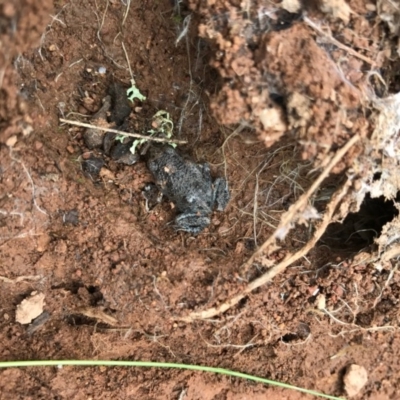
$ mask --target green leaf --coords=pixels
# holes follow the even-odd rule
[[[131,82],[131,86],[128,90],[127,88],[127,96],[130,101],[133,102],[136,97],[139,101],[143,101],[146,100],[146,96],[142,95],[138,88],[137,88],[134,80],[132,78]]]

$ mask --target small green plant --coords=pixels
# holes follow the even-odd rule
[[[155,114],[153,115],[151,124],[152,128],[147,131],[149,137],[160,136],[164,137],[167,139],[172,139],[173,133],[174,125],[169,113],[164,110],[160,110]],[[135,154],[138,147],[149,141],[146,139],[137,139],[133,141],[130,151],[133,154]],[[117,135],[115,139],[123,143],[123,142],[127,136],[123,135]],[[175,143],[169,143],[169,145],[175,148],[178,145]]]
[[[173,133],[174,125],[169,113],[165,110],[161,110],[153,115],[151,124],[152,128],[147,131],[148,136],[151,137],[160,136],[166,139],[172,139]],[[137,87],[134,79],[132,76],[131,81],[131,86],[126,92],[128,99],[132,102],[136,99],[142,101],[146,100],[146,96],[142,95]],[[133,155],[136,153],[137,148],[148,142],[150,140],[142,138],[144,139],[137,139],[133,141],[130,151]],[[122,143],[123,143],[127,136],[127,135],[120,134],[114,138]],[[175,148],[178,145],[175,143],[169,143],[169,145]]]
[[[173,134],[174,125],[169,113],[164,110],[159,110],[152,118],[152,125],[153,129],[148,130],[148,133],[153,136],[157,134],[163,136],[168,139],[172,138]],[[176,147],[176,143],[171,143],[170,146]]]
[[[142,94],[141,93],[137,87],[135,81],[132,77],[131,82],[131,86],[128,90],[127,88],[127,98],[132,102],[135,100],[133,99],[137,99],[140,101],[145,101],[147,97]]]

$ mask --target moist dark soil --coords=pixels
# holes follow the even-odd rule
[[[343,374],[351,363],[365,367],[369,378],[358,399],[396,399],[400,370],[399,314],[400,276],[395,266],[378,268],[367,261],[383,225],[399,214],[392,202],[367,203],[341,224],[332,225],[315,248],[272,281],[248,295],[240,303],[215,319],[184,322],[179,318],[193,311],[220,305],[269,268],[256,263],[244,276],[241,267],[278,226],[280,217],[308,189],[328,154],[337,150],[356,133],[367,138],[373,128],[368,112],[360,110],[360,91],[356,87],[371,66],[329,42],[323,42],[301,15],[269,14],[269,2],[257,1],[247,7],[236,1],[142,1],[22,0],[12,3],[0,1],[0,339],[0,360],[75,359],[139,360],[195,364],[227,368],[343,397]],[[130,102],[129,131],[144,134],[151,128],[151,118],[158,110],[168,111],[175,125],[174,139],[187,141],[179,150],[197,162],[209,162],[213,177],[227,177],[232,197],[225,212],[213,212],[210,225],[198,235],[173,230],[174,205],[166,199],[149,210],[142,192],[147,183],[154,181],[143,159],[130,166],[117,162],[100,150],[89,149],[84,142],[85,128],[60,122],[60,118],[90,123],[114,81],[129,89],[132,77],[146,100]],[[281,399],[305,399],[313,397],[242,380],[203,373],[165,369],[89,368],[68,367],[9,369],[0,371],[0,399]],[[396,76],[383,47],[398,42],[378,16],[374,2],[348,1],[353,11],[347,22],[322,13],[316,6],[305,9],[308,19],[330,27],[332,36],[377,62],[381,72],[390,85],[380,89],[396,92]],[[16,307],[34,291],[45,294],[44,316],[31,324],[16,322]],[[337,167],[313,201],[320,212],[360,149],[355,147]],[[269,257],[272,264],[310,240],[314,227],[299,225],[286,237],[280,250]],[[100,157],[101,163],[93,175],[84,167],[92,157]],[[187,34],[180,35],[190,18]]]

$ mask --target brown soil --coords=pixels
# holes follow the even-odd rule
[[[306,19],[289,17],[270,2],[207,1],[171,2],[166,0],[131,2],[128,13],[123,1],[49,1],[21,0],[12,4],[0,1],[0,319],[1,360],[67,359],[147,360],[195,364],[227,368],[339,396],[344,395],[343,374],[350,364],[362,365],[368,372],[368,381],[358,399],[395,399],[399,388],[399,316],[400,276],[393,261],[371,263],[374,237],[361,232],[381,229],[398,214],[392,202],[368,200],[357,215],[350,214],[343,224],[332,224],[318,245],[271,282],[255,290],[227,312],[211,320],[181,321],[188,313],[220,305],[290,253],[296,251],[313,236],[313,226],[297,225],[281,243],[281,248],[244,273],[241,266],[275,230],[283,213],[309,189],[318,171],[326,167],[327,159],[358,133],[362,139],[373,137],[375,116],[365,101],[366,81],[373,59],[388,86],[371,74],[371,86],[383,96],[398,92],[396,34],[381,20],[373,2],[348,1],[354,13],[341,19],[314,6],[302,11]],[[84,175],[80,163],[92,153],[84,145],[82,128],[60,124],[59,116],[87,122],[100,107],[111,80],[131,86],[126,53],[138,88],[148,99],[132,106],[131,124],[142,133],[154,113],[163,108],[172,114],[176,137],[189,143],[182,148],[196,160],[209,162],[214,175],[227,175],[232,196],[227,211],[213,213],[211,225],[197,237],[170,229],[174,208],[166,201],[147,212],[141,190],[152,179],[143,161],[127,167],[107,159],[99,180]],[[312,397],[227,377],[178,370],[66,367],[41,369],[9,369],[0,371],[0,399],[99,399],[124,398],[147,399],[304,399]],[[311,202],[323,214],[330,196],[345,178],[350,165],[363,180],[368,174],[359,161],[365,159],[367,145],[357,145],[338,163]],[[49,316],[37,329],[15,321],[17,306],[34,291],[46,294],[44,309]],[[339,48],[306,21],[330,28],[332,36],[358,54]],[[356,212],[366,192],[359,198],[349,197],[340,212],[343,220],[351,208]],[[192,14],[188,35],[176,44],[185,16]]]

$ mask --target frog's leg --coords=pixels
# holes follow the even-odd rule
[[[208,215],[199,213],[183,213],[178,215],[175,219],[174,229],[178,231],[180,230],[194,234],[198,234],[206,227],[210,224],[210,218]]]

